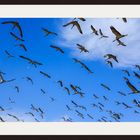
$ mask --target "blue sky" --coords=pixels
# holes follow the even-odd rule
[[[19,47],[14,45],[21,43],[15,40],[8,32],[12,31],[18,35],[18,30],[12,30],[12,25],[4,25],[0,24],[0,45],[1,49],[0,54],[1,57],[0,62],[0,70],[6,73],[4,76],[5,79],[17,78],[13,82],[1,84],[0,87],[1,95],[0,93],[1,106],[7,110],[3,112],[0,112],[0,116],[7,121],[16,121],[6,114],[10,113],[25,121],[35,121],[31,115],[24,114],[31,111],[39,121],[48,122],[60,122],[62,117],[71,118],[75,122],[95,122],[103,116],[106,116],[108,121],[116,121],[110,117],[106,110],[112,110],[113,112],[125,114],[120,120],[122,122],[136,122],[140,121],[139,114],[134,114],[134,110],[139,111],[139,108],[134,105],[132,101],[135,99],[139,100],[139,95],[132,95],[122,96],[116,92],[121,91],[127,94],[131,91],[130,90],[123,79],[123,76],[127,76],[120,70],[127,69],[131,75],[129,79],[139,90],[139,80],[134,76],[133,71],[140,72],[131,65],[134,64],[139,64],[139,48],[138,44],[139,42],[138,37],[135,32],[140,28],[138,24],[140,20],[138,19],[128,19],[128,23],[123,23],[122,19],[87,19],[85,22],[79,21],[85,34],[81,36],[74,26],[72,30],[69,26],[64,28],[62,25],[73,19],[55,18],[19,18],[15,19],[1,18],[1,22],[6,21],[18,21],[23,31],[23,39],[25,40],[24,44],[27,48],[27,53]],[[109,29],[111,25],[115,26],[118,30],[119,26],[122,33],[129,33],[128,38],[122,40],[127,43],[127,47],[123,48],[114,44],[110,41],[114,38]],[[114,68],[111,68],[104,62],[103,55],[110,52],[116,55],[120,58],[120,62],[118,65],[114,63]],[[89,27],[92,23],[97,29],[101,28],[106,35],[111,35],[108,42],[104,39],[102,40],[92,35]],[[70,88],[69,84],[79,85],[86,96],[82,98],[78,95],[74,95]],[[36,68],[23,59],[19,58],[19,54],[43,63],[43,65]],[[93,71],[93,75],[89,73],[71,59],[74,57],[82,61]],[[43,120],[38,113],[33,112],[30,108],[32,103],[37,108],[39,107],[46,112]],[[78,51],[76,47],[77,43],[85,45],[90,51],[90,53],[86,55]],[[41,29],[42,27],[57,33],[58,36],[49,35],[47,38]],[[69,87],[72,94],[68,95],[64,89],[60,87],[57,81],[62,80],[65,86]],[[122,105],[116,106],[115,101],[124,102],[134,108],[131,109],[125,109]],[[62,54],[49,47],[51,45],[55,45],[61,47],[66,53]],[[104,111],[99,111],[99,109],[92,107],[92,103],[98,104],[98,102],[104,104]],[[83,105],[87,108],[87,112],[79,108],[75,108],[71,101],[71,100],[75,101],[79,105]],[[35,81],[33,85],[24,79],[22,79],[27,76],[31,77]],[[40,70],[49,74],[53,78],[49,79],[39,73]],[[99,85],[102,83],[108,85],[112,90],[108,91]],[[85,119],[82,119],[76,114],[75,109],[84,114]],[[15,56],[14,58],[6,58],[5,50]],[[11,104],[8,99],[9,97],[15,101],[15,104]],[[65,105],[69,105],[72,109],[72,111],[68,111]],[[18,94],[16,91],[14,86],[18,86],[20,91]],[[41,94],[40,88],[46,91],[45,95]],[[90,114],[94,119],[90,119],[86,114]],[[94,99],[93,94],[97,95],[99,99]],[[103,96],[107,97],[109,101],[104,101]],[[49,97],[53,97],[55,100],[53,103]],[[103,25],[107,26],[106,29]],[[133,38],[135,34],[136,38]]]

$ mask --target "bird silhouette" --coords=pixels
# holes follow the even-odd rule
[[[66,106],[66,107],[68,110],[69,111],[73,110],[67,105]]]
[[[67,91],[68,95],[70,95],[70,91],[69,88],[65,87],[63,88]]]
[[[36,68],[37,66],[38,65],[44,65],[42,63],[32,60],[31,59],[24,56],[18,56],[21,58],[27,61],[31,64],[35,66]]]
[[[126,23],[127,23],[127,19],[126,18],[122,18],[123,22]]]
[[[79,51],[80,49],[80,54],[82,52],[89,53],[89,51],[83,46],[79,44],[77,44]]]
[[[47,30],[49,29],[43,28],[41,29],[45,32],[45,36],[52,35],[53,35],[57,36],[58,34],[54,32]]]
[[[79,21],[72,21],[68,23],[62,26],[64,27],[68,27],[66,26],[72,25],[72,29],[75,25],[76,27],[81,34],[83,34],[82,30],[79,23],[77,22]]]
[[[108,86],[104,84],[100,84],[101,86],[110,91],[111,90]]]
[[[50,47],[55,49],[57,51],[62,52],[60,53],[64,54],[64,51],[59,47],[52,45],[50,45]]]
[[[40,75],[41,74],[45,76],[50,79],[52,77],[46,73],[42,71],[40,71]]]
[[[19,22],[15,21],[4,21],[6,22],[2,22],[2,24],[12,24],[13,25],[12,29],[16,28],[15,27],[19,30],[21,38],[22,37],[23,37],[22,29],[21,28]]]
[[[116,39],[113,41],[118,40],[119,40],[119,39],[127,36],[127,33],[126,35],[122,35],[117,29],[112,26],[110,26],[110,28],[113,34],[115,35]]]
[[[118,63],[118,61],[117,56],[116,56],[112,54],[108,54],[104,55],[105,59],[107,56],[107,60],[108,60],[112,59]]]
[[[126,44],[125,44],[121,41],[118,39],[115,40],[118,42],[118,46],[126,46]]]
[[[20,121],[20,119],[14,115],[8,113],[8,116],[12,117],[18,121]]]
[[[6,83],[9,82],[15,81],[16,79],[5,80],[2,74],[0,74],[0,84]]]
[[[87,114],[88,117],[92,119],[95,119],[89,114]]]
[[[140,79],[140,75],[134,71],[133,74],[134,72],[135,78],[136,76],[139,80]]]
[[[97,30],[92,26],[94,25],[91,25],[92,34],[93,32],[95,35],[99,35]]]
[[[82,21],[86,21],[86,19],[81,17],[79,18],[75,18],[72,20],[78,19]]]
[[[110,65],[111,68],[113,68],[113,63],[111,61],[107,60],[106,62],[109,66]]]
[[[60,87],[63,87],[63,83],[61,80],[57,81],[58,84],[59,82]]]
[[[18,46],[22,48],[23,50],[27,52],[27,49],[25,45],[23,44],[18,44],[14,46]]]
[[[11,36],[12,36],[17,40],[15,41],[20,41],[24,42],[25,41],[21,38],[20,38],[15,34],[11,32],[10,31]]]
[[[100,40],[102,38],[108,38],[110,37],[103,34],[101,29],[99,29],[99,33],[101,37],[100,36]]]
[[[130,74],[128,70],[121,70],[125,73],[129,76],[130,76]]]
[[[40,89],[43,94],[47,93],[42,89]]]
[[[19,93],[19,87],[17,86],[15,86],[16,91]]]

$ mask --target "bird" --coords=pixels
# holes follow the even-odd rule
[[[95,97],[95,99],[99,99],[99,97],[97,95],[93,94],[93,97]]]
[[[50,47],[55,49],[57,51],[62,52],[60,53],[64,54],[64,51],[59,47],[52,45],[50,45]]]
[[[40,89],[43,94],[47,93],[42,89]]]
[[[15,41],[20,41],[24,42],[25,41],[21,38],[20,38],[15,34],[11,32],[10,31],[11,36],[12,36],[17,40]]]
[[[15,103],[15,101],[14,101],[9,97],[10,104],[11,103]]]
[[[5,111],[5,110],[1,105],[0,107],[0,111]]]
[[[104,55],[105,59],[107,56],[107,60],[108,60],[112,59],[118,63],[118,61],[117,56],[116,56],[112,54],[108,54]]]
[[[12,117],[18,121],[20,121],[20,119],[14,115],[8,113],[8,116]]]
[[[66,106],[66,107],[68,110],[69,111],[73,110],[67,105]]]
[[[93,72],[89,69],[87,65],[82,62],[80,64],[89,72],[87,73],[93,74]]]
[[[72,25],[72,29],[75,25],[76,27],[81,34],[83,34],[82,30],[79,23],[77,22],[79,21],[72,21],[68,23],[62,26],[64,27],[68,27],[66,26]]]
[[[95,35],[99,35],[97,30],[92,26],[94,25],[91,25],[92,34],[93,32]]]
[[[125,73],[129,76],[130,76],[130,74],[128,70],[121,70]]]
[[[82,52],[89,53],[89,51],[83,46],[79,44],[75,44],[77,45],[79,50],[80,50],[80,54]]]
[[[108,90],[111,90],[108,86],[104,84],[100,84],[101,86]]]
[[[5,51],[6,55],[7,53],[8,58],[13,58],[15,57],[6,50]]]
[[[129,94],[138,93],[140,92],[133,84],[132,86],[131,82],[127,79],[129,78],[124,77],[124,79],[128,87],[129,87],[132,92],[132,93]]]
[[[98,103],[101,107],[105,107],[104,106],[102,103],[98,102]]]
[[[113,34],[115,35],[116,39],[113,41],[118,40],[119,40],[119,39],[127,36],[127,34],[123,35],[114,27],[112,26],[110,26],[110,28]]]
[[[45,32],[45,36],[52,35],[58,36],[58,34],[54,32],[47,30],[49,29],[43,28],[41,29]]]
[[[140,65],[133,65],[139,70],[140,70]]]
[[[83,119],[84,119],[84,115],[77,110],[75,110],[78,116],[82,118]]]
[[[23,50],[27,52],[27,49],[25,45],[23,44],[18,44],[14,46],[18,46],[22,48]]]
[[[92,119],[95,119],[89,114],[87,114],[88,117]]]
[[[6,22],[2,22],[2,24],[12,24],[13,25],[12,29],[16,28],[15,27],[19,30],[21,38],[22,37],[23,37],[22,29],[21,28],[19,22],[15,21],[4,21]]]
[[[31,109],[37,112],[38,112],[38,109],[36,107],[35,108],[33,104],[31,104]]]
[[[17,86],[15,86],[16,91],[19,93],[19,87]]]
[[[105,96],[103,96],[104,100],[108,101],[108,98]]]
[[[132,107],[123,102],[122,101],[122,105],[123,105],[127,108],[125,109],[129,108],[133,108]]]
[[[74,85],[70,84],[71,89],[73,90],[75,94],[78,94],[79,92],[75,87]]]
[[[9,82],[15,81],[16,79],[5,80],[2,74],[0,74],[0,84],[6,83]]]
[[[100,36],[100,40],[102,38],[108,38],[110,37],[103,34],[101,29],[99,29],[99,33],[101,37]]]
[[[52,97],[50,97],[51,101],[54,102],[56,100]]]
[[[28,112],[24,114],[28,114],[32,116],[32,117],[36,116],[31,112]]]
[[[123,96],[126,96],[126,94],[120,91],[118,91],[119,94]]]
[[[78,107],[86,111],[87,111],[87,108],[86,107],[82,105],[78,105]]]
[[[70,95],[70,91],[69,88],[65,87],[63,88],[67,91],[68,95]]]
[[[1,122],[5,122],[5,121],[0,115],[0,120]]]
[[[134,72],[133,72],[136,78],[137,77],[139,79],[140,79],[140,75],[138,73]]]
[[[42,71],[40,71],[40,75],[41,74],[45,76],[50,79],[52,77],[46,73]]]
[[[27,76],[26,78],[28,82],[29,81],[30,81],[32,85],[33,83],[33,82],[32,78]]]
[[[58,84],[59,82],[60,87],[63,87],[63,83],[61,80],[57,81]]]
[[[122,18],[123,22],[126,23],[127,23],[127,19],[126,18]]]
[[[28,61],[30,64],[35,66],[36,68],[37,66],[38,65],[44,65],[42,63],[32,60],[31,59],[21,55],[22,56],[18,56],[21,58]]]
[[[71,99],[71,103],[75,105],[75,107],[76,107],[80,106],[72,100]]]

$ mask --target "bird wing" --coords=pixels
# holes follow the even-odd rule
[[[114,36],[118,36],[116,37],[121,36],[121,33],[118,31],[112,26],[110,26],[111,31],[116,35]]]
[[[76,26],[80,33],[83,34],[82,30],[79,23],[77,21],[75,25]]]

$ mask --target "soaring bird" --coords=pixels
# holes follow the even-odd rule
[[[123,22],[126,23],[127,23],[127,19],[126,18],[122,18]]]
[[[98,103],[101,107],[105,107],[104,106],[102,103],[98,102]]]
[[[126,82],[127,86],[131,89],[132,93],[140,93],[140,91],[133,85],[132,85],[128,79],[129,78],[124,77],[124,79]]]
[[[64,88],[67,92],[70,96],[70,92],[69,88],[65,87]]]
[[[16,91],[19,93],[19,87],[17,86],[15,86]]]
[[[20,121],[20,119],[14,115],[8,113],[8,116],[12,117],[18,121]]]
[[[69,111],[73,110],[67,105],[66,106],[66,107],[68,110]]]
[[[75,58],[72,59],[77,63],[80,63],[81,65],[81,61]]]
[[[92,26],[94,25],[91,25],[92,34],[93,33],[96,35],[98,35],[98,31]]]
[[[79,51],[80,49],[80,54],[82,52],[89,53],[89,52],[83,45],[77,44]]]
[[[88,73],[92,74],[93,72],[89,69],[87,65],[82,62],[80,63],[88,72]]]
[[[63,83],[61,80],[57,81],[58,84],[59,82],[60,87],[63,87]]]
[[[21,58],[28,61],[28,62],[36,67],[38,66],[36,65],[44,65],[42,63],[32,60],[31,59],[24,56],[18,56]]]
[[[118,40],[119,40],[119,39],[124,37],[128,35],[127,34],[123,35],[115,28],[112,26],[110,26],[110,28],[112,32],[116,37],[117,38],[113,41]]]
[[[11,103],[15,103],[15,101],[14,101],[9,97],[10,104]]]
[[[89,114],[87,114],[88,117],[92,119],[95,119]]]
[[[52,45],[50,45],[50,47],[55,49],[57,51],[62,52],[60,53],[64,54],[64,51],[59,47]]]
[[[46,73],[42,71],[40,71],[40,75],[41,74],[49,78],[51,78],[51,76]]]
[[[73,90],[75,94],[78,94],[79,92],[75,87],[74,85],[70,84],[71,89]]]
[[[23,39],[18,37],[18,36],[11,32],[10,31],[11,36],[12,36],[17,40],[24,42],[24,40]]]
[[[77,110],[75,110],[78,116],[82,118],[83,119],[84,119],[84,115]]]
[[[71,99],[71,103],[75,105],[75,107],[76,107],[80,106],[72,100]]]
[[[47,30],[49,29],[43,28],[41,29],[45,32],[45,36],[52,35],[56,35],[57,37],[58,34],[54,32]]]
[[[118,91],[119,94],[123,96],[126,96],[126,94],[120,91]]]
[[[75,18],[72,20],[78,19],[82,21],[86,21],[86,19],[81,17],[79,18]]]
[[[75,25],[76,26],[78,30],[82,35],[83,33],[79,23],[77,22],[79,21],[72,21],[62,26],[65,27],[71,25],[72,25],[72,29]]]
[[[36,108],[32,103],[31,105],[31,109],[34,111],[38,112],[38,108]]]
[[[4,79],[2,74],[0,74],[0,84],[1,84],[14,81],[15,80],[17,79],[4,80],[6,79]]]
[[[106,38],[110,37],[103,34],[101,29],[99,29],[99,33],[101,37],[100,36],[100,40],[102,38]]]
[[[56,100],[52,97],[50,97],[51,101],[54,102]]]
[[[126,44],[125,44],[121,41],[118,39],[116,39],[118,43],[118,47],[119,45],[122,46],[126,46]]]
[[[125,73],[129,76],[130,76],[130,74],[128,70],[121,70]]]
[[[140,79],[140,75],[138,73],[134,72],[133,72],[136,78],[137,77],[139,79]]]
[[[47,93],[42,89],[40,89],[43,94]]]
[[[99,99],[99,97],[97,95],[93,94],[93,97],[95,97],[95,99]]]
[[[29,81],[30,81],[32,85],[33,83],[33,82],[32,78],[31,78],[27,76],[26,78],[28,82]]]
[[[108,90],[111,90],[108,86],[104,84],[100,84],[101,86]]]
[[[104,55],[105,59],[107,56],[107,60],[108,60],[112,59],[118,63],[118,61],[117,56],[116,56],[112,54],[108,54]]]
[[[19,30],[21,38],[22,37],[23,37],[22,29],[21,28],[19,24],[19,22],[15,21],[4,21],[6,22],[2,22],[2,24],[12,24],[13,26],[12,30],[13,29],[15,28],[15,27]]]
[[[123,105],[127,108],[125,109],[129,108],[133,108],[132,107],[123,102],[122,101],[122,105]]]
[[[0,116],[0,121],[3,122],[5,122],[5,120],[1,117]]]
[[[15,45],[18,46],[22,48],[23,50],[27,52],[27,49],[25,45],[23,44],[19,44]]]
[[[103,96],[104,100],[108,101],[108,98],[105,96]]]
[[[12,58],[15,57],[6,50],[5,51],[6,55],[7,53],[8,58]]]
[[[86,111],[87,111],[87,108],[86,107],[82,105],[78,105],[78,107]]]
[[[5,111],[5,110],[1,105],[0,107],[0,111]]]
[[[24,113],[32,116],[32,117],[36,116],[31,112],[26,112],[28,113]]]

